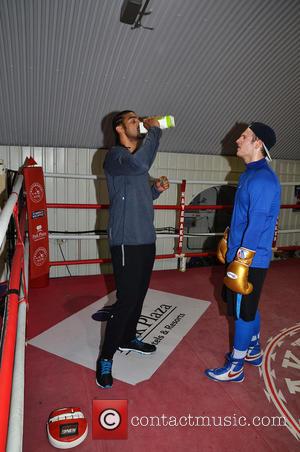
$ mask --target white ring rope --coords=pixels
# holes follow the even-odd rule
[[[77,179],[104,180],[107,178],[103,175],[80,175],[76,174],[54,173],[49,173],[45,172],[44,175],[46,177],[60,178],[67,179]],[[217,181],[207,180],[186,180],[186,184],[192,184],[215,185],[238,185],[238,180],[232,181],[227,181],[221,180]],[[296,185],[300,185],[300,181],[295,181],[291,182],[279,182],[283,186]],[[173,179],[169,179],[169,183],[181,184],[182,180]]]
[[[2,211],[1,210],[0,223],[0,248],[6,235],[7,230],[10,220],[12,214],[18,198],[22,185],[23,181],[23,177],[22,175],[18,175],[18,176],[12,190],[12,192],[9,197]]]
[[[79,239],[82,240],[86,240],[97,239],[95,240],[103,239],[107,239],[107,234],[100,235],[98,234],[90,234],[86,235],[80,234],[58,234],[53,233],[49,234],[49,240],[75,240]],[[186,234],[183,236],[186,238],[191,238],[209,236],[223,236],[223,232],[219,233],[214,233],[202,232],[204,233]],[[156,237],[160,239],[163,238],[178,238],[180,234],[170,234],[156,233]],[[291,230],[279,230],[277,234],[300,233],[300,229],[293,229]]]

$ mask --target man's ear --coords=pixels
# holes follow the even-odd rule
[[[262,152],[264,149],[262,140],[258,139],[256,140],[257,144],[257,148],[258,146],[261,150]]]
[[[119,135],[124,131],[123,125],[122,124],[118,124],[120,125],[116,126],[116,130]]]

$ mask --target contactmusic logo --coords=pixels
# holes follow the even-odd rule
[[[110,440],[115,439],[128,439],[128,400],[93,400],[93,409],[92,432],[93,439],[106,439]]]

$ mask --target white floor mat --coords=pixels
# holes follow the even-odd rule
[[[133,385],[150,378],[174,349],[181,340],[189,331],[209,306],[210,302],[181,296],[165,292],[149,289],[144,303],[143,310],[138,326],[138,330],[141,335],[140,338],[157,346],[157,351],[151,355],[142,355],[132,352],[116,352],[114,357],[113,372],[114,378]],[[100,337],[103,337],[106,322],[97,322],[90,317],[104,306],[115,302],[115,291],[104,297],[52,327],[29,341],[32,345],[61,357],[94,370],[99,350]]]

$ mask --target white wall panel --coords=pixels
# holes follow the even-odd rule
[[[100,203],[104,204],[108,203],[108,197],[105,179],[80,179],[61,177],[50,177],[51,173],[66,175],[103,175],[102,166],[106,150],[66,148],[18,147],[0,146],[0,159],[3,159],[5,167],[16,170],[21,166],[27,156],[32,155],[36,161],[44,167],[44,172],[49,174],[45,177],[47,203],[84,203],[91,204]],[[236,181],[243,170],[244,166],[240,160],[234,157],[170,153],[159,153],[150,173],[154,177],[165,175],[172,179],[180,180],[184,178],[188,181],[221,181]],[[48,209],[49,230],[62,231],[73,231],[106,230],[108,215],[108,210],[54,209]],[[74,240],[66,240],[60,244],[66,259],[80,259],[105,258],[109,257],[109,249],[106,239],[96,240],[83,240],[78,241]],[[276,160],[271,163],[282,182],[292,181],[300,183],[300,161]],[[300,229],[300,212],[294,212],[290,209],[283,209],[280,216],[280,229]],[[176,227],[176,211],[169,211],[155,210],[155,224],[156,228],[165,227]],[[72,275],[83,275],[111,271],[110,265],[92,265],[69,266]],[[156,200],[155,204],[175,204],[180,194],[180,185],[172,184],[169,190]],[[158,238],[157,243],[157,254],[167,254],[176,252],[177,239],[171,238]],[[189,204],[194,197],[211,185],[207,184],[188,183],[186,190],[186,203]],[[278,245],[300,245],[300,233],[279,234]],[[282,203],[291,204],[295,202],[294,193],[294,186],[282,186]],[[51,261],[62,260],[61,252],[58,245],[57,240],[50,240],[50,251]],[[176,259],[155,261],[155,269],[168,269],[177,267]],[[51,276],[61,276],[68,275],[68,271],[64,266],[51,269]]]

